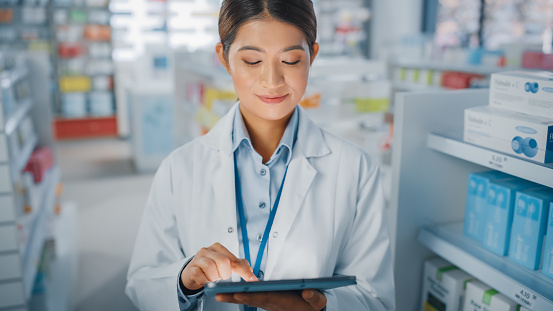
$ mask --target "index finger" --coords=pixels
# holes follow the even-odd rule
[[[254,275],[249,266],[244,263],[243,261],[238,258],[227,249],[219,243],[215,243],[212,247],[215,251],[219,252],[225,255],[230,259],[232,271],[236,273],[243,279],[250,282],[253,281],[258,281],[258,278]]]

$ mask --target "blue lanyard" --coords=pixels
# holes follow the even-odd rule
[[[249,241],[248,237],[243,203],[241,189],[241,185],[235,158],[235,187],[237,204],[240,220],[240,224],[242,236],[242,240],[244,247],[245,258],[247,259],[251,267],[252,263],[250,257]],[[269,217],[262,239],[258,252],[253,272],[257,277],[259,272],[264,252],[270,232],[278,207],[287,172],[288,166],[286,166],[286,170],[274,204]]]

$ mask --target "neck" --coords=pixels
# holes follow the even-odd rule
[[[287,126],[293,111],[283,119],[279,120],[274,120],[268,121],[259,119],[255,116],[248,113],[248,112],[241,109],[241,113],[243,117],[245,125],[251,140],[253,148],[263,157],[263,163],[268,162],[278,146]]]

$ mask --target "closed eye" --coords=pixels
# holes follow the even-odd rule
[[[262,61],[253,62],[249,62],[245,60],[243,60],[245,64],[246,63],[248,65],[253,66],[258,64]]]
[[[283,61],[284,64],[291,65],[295,65],[299,63],[301,61],[300,60],[293,62],[289,62]]]

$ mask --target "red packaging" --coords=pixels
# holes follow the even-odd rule
[[[456,72],[444,72],[442,76],[442,86],[446,88],[453,89],[464,89],[469,88],[473,79],[483,79],[484,77],[480,75],[468,73]]]
[[[522,67],[525,68],[541,68],[543,58],[544,54],[542,52],[536,51],[527,51],[523,53],[522,60]]]
[[[544,54],[542,58],[542,64],[541,69],[548,70],[553,70],[553,54]]]
[[[82,53],[82,47],[80,44],[72,43],[74,44],[68,43],[60,43],[58,46],[58,53],[59,57],[65,59],[70,58],[74,58],[80,56]]]
[[[40,183],[42,180],[46,172],[53,167],[54,161],[53,153],[50,147],[37,147],[33,152],[28,162],[23,171],[25,172],[29,172],[33,175],[35,183]]]

